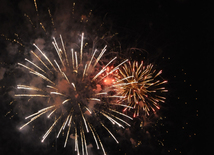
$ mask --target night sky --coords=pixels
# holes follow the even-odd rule
[[[183,154],[187,155],[204,154],[211,154],[213,135],[213,110],[212,88],[213,84],[212,75],[212,61],[211,56],[213,52],[213,41],[211,31],[213,19],[209,18],[211,14],[211,9],[210,5],[193,3],[188,0],[171,0],[164,1],[156,0],[152,1],[148,0],[144,0],[136,2],[129,1],[125,2],[121,0],[115,1],[111,0],[107,1],[90,1],[76,2],[75,11],[75,15],[72,15],[72,7],[73,1],[61,0],[63,1],[54,0],[54,2],[37,0],[39,18],[36,11],[33,0],[29,1],[25,0],[15,1],[10,2],[6,0],[1,0],[0,11],[0,102],[0,152],[4,155],[15,154],[19,155],[36,154],[61,154],[65,155],[74,153],[74,145],[71,141],[64,150],[61,138],[57,141],[53,138],[48,139],[45,143],[41,143],[40,139],[46,130],[37,129],[33,129],[33,123],[22,132],[17,128],[21,125],[25,113],[16,106],[23,100],[18,100],[13,103],[13,90],[22,76],[17,69],[17,63],[22,62],[28,54],[29,50],[33,49],[32,43],[38,38],[43,38],[47,41],[53,33],[54,28],[68,40],[72,31],[88,31],[92,39],[97,36],[101,36],[108,31],[111,34],[118,33],[114,39],[114,41],[120,42],[121,48],[120,55],[131,60],[146,60],[156,64],[156,67],[163,70],[162,78],[168,80],[166,87],[169,91],[166,96],[166,103],[162,105],[160,111],[157,112],[158,118],[151,118],[148,124],[144,123],[144,128],[140,127],[140,122],[141,118],[134,119],[130,134],[118,135],[119,145],[109,139],[108,135],[102,135],[104,138],[103,143],[108,155],[114,155],[118,154],[125,155],[129,155],[133,154],[138,155],[166,155]],[[139,52],[130,52],[129,48],[137,48],[146,50],[149,53],[140,55]],[[34,27],[39,27],[39,22],[43,23],[46,29],[46,35],[41,27],[35,30]],[[102,152],[90,147],[91,154],[102,154]],[[47,9],[50,9],[55,25],[52,25]],[[14,37],[26,46],[24,47],[13,41]],[[34,125],[38,126],[44,120],[38,119]],[[33,26],[25,15],[28,14],[34,24]],[[86,17],[91,10],[93,10],[90,18]],[[131,140],[132,139],[136,142],[133,146]],[[80,25],[80,17],[84,18]],[[85,23],[86,19],[90,22]],[[103,24],[102,28],[98,27]]]

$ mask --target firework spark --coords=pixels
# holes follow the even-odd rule
[[[164,103],[166,98],[164,97],[163,93],[168,91],[163,86],[162,88],[162,84],[167,83],[167,81],[158,80],[157,77],[162,73],[161,69],[158,73],[157,71],[153,69],[153,65],[151,64],[145,66],[142,61],[139,65],[137,61],[135,61],[132,64],[129,60],[128,65],[127,63],[122,66],[119,70],[118,75],[115,82],[114,81],[112,87],[114,87],[117,93],[116,96],[121,96],[121,100],[118,101],[118,105],[120,103],[127,103],[128,106],[133,107],[135,111],[134,112],[133,117],[139,116],[140,110],[142,109],[146,115],[149,115],[151,110],[154,112],[158,109],[160,109],[159,102],[160,102]],[[125,107],[123,111],[125,112],[130,107]]]
[[[124,61],[117,66],[112,68],[112,70],[107,69],[112,62],[116,59],[116,57],[109,61],[107,65],[103,67],[99,66],[99,62],[106,50],[107,46],[103,48],[96,58],[97,48],[89,59],[83,52],[83,47],[84,33],[82,33],[80,50],[79,54],[72,48],[70,54],[67,53],[61,34],[60,38],[62,49],[60,48],[55,37],[52,43],[58,56],[57,60],[52,60],[35,44],[32,44],[36,47],[37,51],[31,52],[39,61],[44,66],[40,66],[27,59],[24,59],[34,68],[28,67],[30,66],[18,63],[20,66],[27,70],[32,74],[42,79],[43,81],[41,88],[29,85],[17,85],[18,93],[14,95],[17,97],[43,97],[48,98],[48,101],[44,103],[47,105],[40,110],[26,117],[26,119],[31,119],[19,128],[21,129],[38,118],[43,115],[47,115],[47,118],[53,119],[53,123],[45,133],[42,138],[41,142],[44,142],[48,135],[52,132],[54,127],[59,128],[57,139],[63,131],[65,131],[67,125],[67,132],[64,145],[66,147],[70,133],[75,135],[75,151],[80,154],[82,148],[82,154],[88,154],[86,137],[88,133],[92,133],[93,137],[98,149],[101,147],[104,154],[106,154],[103,145],[93,124],[96,122],[106,130],[117,143],[119,142],[107,126],[104,125],[104,120],[108,120],[113,124],[115,124],[124,129],[124,125],[129,126],[130,125],[125,118],[132,120],[132,118],[113,109],[114,103],[108,103],[107,98],[125,98],[121,95],[109,95],[107,90],[112,90],[113,87],[106,88],[103,81],[105,77],[115,71],[128,60]],[[39,57],[36,53],[39,51],[43,58]],[[108,70],[104,77],[101,75]],[[42,61],[44,58],[47,61]],[[93,119],[92,123],[89,122]],[[60,63],[56,62],[59,60]],[[51,62],[54,61],[55,64]]]

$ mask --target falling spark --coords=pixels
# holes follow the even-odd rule
[[[63,104],[71,100],[72,99],[68,99],[64,101],[61,103]]]
[[[97,148],[98,150],[99,148],[99,147],[97,139],[93,130],[90,124],[89,123],[89,127],[91,131],[96,144]]]
[[[23,89],[30,90],[43,91],[43,90],[35,87],[24,85],[17,85],[17,89]]]
[[[56,31],[56,28],[54,26],[54,21],[52,16],[51,13],[50,9],[48,7],[48,12],[51,19],[51,22],[53,26],[55,31]]]
[[[83,32],[81,38],[81,42],[80,55],[80,64],[82,64],[82,59],[83,45],[84,34]]]
[[[36,115],[42,112],[52,108],[56,106],[50,106],[45,108],[44,108],[40,110],[36,113],[33,114],[26,117],[24,118],[26,119],[31,118],[31,117]]]
[[[28,97],[49,97],[49,95],[35,94],[15,94],[15,96]]]
[[[34,4],[36,9],[37,15],[38,16],[39,16],[38,12],[38,8],[37,5],[36,0],[34,0]]]
[[[57,109],[56,108],[46,117],[50,118],[50,117]]]
[[[60,33],[61,44],[62,42],[63,49],[65,56],[68,67],[69,65],[69,64],[66,52],[64,45],[64,43],[61,35]]]
[[[43,30],[44,30],[45,33],[47,33],[45,28],[43,24],[40,22],[40,26],[41,25]]]
[[[35,30],[35,27],[32,21],[28,15],[26,14],[23,15],[28,18],[29,21],[34,28]]]
[[[29,60],[25,58],[25,60],[29,62],[30,63],[43,72],[45,73],[47,73],[35,64]]]
[[[32,51],[31,52],[43,65],[49,70],[50,70],[42,60]]]
[[[66,138],[64,146],[65,148],[66,146],[69,134],[71,128],[71,124],[72,116],[71,114],[68,125],[69,127],[69,129],[68,129]]]
[[[42,138],[43,138],[41,142],[45,142],[44,141],[50,133],[51,132],[53,128],[61,117],[61,115],[52,125],[47,131]]]
[[[49,82],[55,85],[56,84],[49,79],[43,75],[35,71],[32,72],[31,70],[30,73],[34,74]]]
[[[56,69],[53,65],[49,59],[38,47],[35,43],[33,44],[38,50],[45,58],[51,65],[54,69],[55,71]]]
[[[100,122],[102,126],[106,129],[116,142],[119,143],[118,141],[108,128],[101,122]]]
[[[102,50],[100,54],[96,60],[96,61],[93,66],[94,68],[96,66],[100,59],[102,57],[106,50],[107,44]]]
[[[50,92],[50,94],[61,95],[62,96],[66,96],[64,94],[57,92]]]

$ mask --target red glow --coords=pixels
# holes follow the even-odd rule
[[[104,83],[107,85],[111,85],[115,80],[111,78],[108,77],[104,79]]]

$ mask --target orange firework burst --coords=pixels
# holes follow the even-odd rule
[[[116,80],[112,86],[113,87],[114,87],[116,91],[118,96],[122,96],[125,97],[118,101],[120,103],[124,102],[125,103],[129,106],[134,108],[135,110],[133,116],[134,117],[139,116],[139,112],[142,108],[145,113],[145,114],[149,115],[151,110],[155,113],[156,109],[160,109],[159,102],[160,102],[164,103],[166,98],[164,97],[163,93],[168,91],[161,85],[168,82],[166,81],[160,80],[159,76],[162,72],[162,70],[158,71],[154,70],[152,64],[146,65],[143,64],[143,60],[139,65],[137,61],[134,61],[132,64],[129,60],[128,64],[124,64],[119,70],[118,76],[117,76]],[[126,107],[125,107],[123,111],[125,112],[125,111],[130,108]]]

